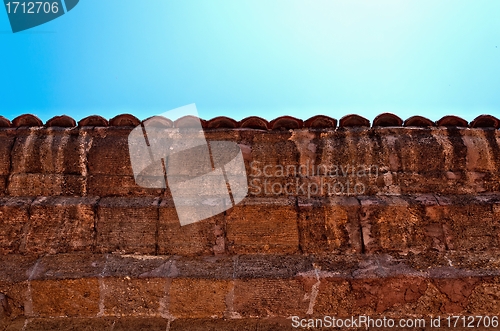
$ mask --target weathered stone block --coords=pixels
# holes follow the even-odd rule
[[[238,205],[226,212],[227,232],[227,236],[230,252],[238,254],[251,253],[293,253],[298,251],[299,247],[299,234],[297,224],[297,212],[296,212],[293,199],[247,198]]]
[[[123,278],[104,278],[101,282],[101,292],[104,302],[104,314],[110,316],[153,316],[160,317],[160,302],[165,295],[165,289],[166,279],[162,278],[150,278],[132,279],[127,276]]]
[[[106,331],[115,330],[117,329],[112,327],[116,324],[114,320],[110,318],[66,318],[54,318],[46,319],[42,318],[28,319],[21,327],[18,331],[45,331],[49,330],[66,331],[72,331],[76,330],[81,331]]]
[[[130,160],[128,144],[128,136],[133,128],[120,128],[114,127],[112,128],[102,128],[94,133],[92,145],[88,153],[88,166],[89,174],[94,175],[98,174],[105,175],[133,175],[132,167]]]
[[[500,228],[498,225],[498,217],[495,216],[494,207],[499,198],[497,195],[480,195],[476,196],[464,195],[458,196],[443,196],[437,197],[437,205],[426,206],[426,215],[433,220],[442,224],[443,232],[446,242],[446,248],[452,250],[477,251],[500,248]]]
[[[358,200],[352,197],[336,197],[328,199],[299,199],[298,223],[299,229],[301,251],[305,253],[338,253],[345,252],[350,253],[362,251],[359,221],[359,212],[360,206]]]
[[[49,280],[31,281],[31,288],[33,315],[43,317],[89,317],[96,316],[99,311],[99,288],[98,279],[94,278],[88,279]]]
[[[307,312],[309,305],[310,297],[306,296],[309,294],[303,282],[293,279],[242,279],[235,281],[234,296],[234,311],[243,317],[247,318],[253,316],[265,317],[302,315]]]
[[[8,194],[12,196],[61,196],[82,196],[86,195],[86,178],[82,176],[78,175],[52,174],[46,174],[36,173],[30,174],[23,173],[21,174],[14,174],[9,177],[7,190]]]
[[[120,318],[115,320],[112,327],[111,331],[128,331],[132,330],[137,331],[162,331],[169,330],[167,326],[168,325],[168,321],[162,318],[136,318]]]
[[[82,175],[86,172],[85,159],[85,148],[88,138],[79,135],[80,132],[76,129],[50,128],[34,128],[24,134],[19,134],[12,149],[12,173],[37,173],[48,174],[50,173]]]
[[[222,318],[226,309],[226,305],[225,301],[231,287],[230,281],[222,280],[192,279],[174,278],[170,286],[168,310],[170,314],[177,318]]]
[[[186,330],[193,331],[256,331],[258,326],[258,321],[255,319],[247,319],[243,320],[233,319],[226,320],[218,319],[193,319],[188,318],[184,319],[177,319],[171,322],[170,327],[170,331],[182,331]]]
[[[158,246],[160,254],[187,255],[204,255],[223,254],[225,251],[225,223],[224,214],[222,213],[201,221],[187,225],[181,226],[173,201],[169,199],[163,199],[160,204],[159,215]]]
[[[92,251],[94,246],[95,238],[95,214],[94,210],[98,198],[47,197],[39,197],[31,204],[29,223],[25,238],[26,242],[25,252],[30,253],[48,253],[53,254],[74,251]]]
[[[157,237],[158,209],[159,199],[145,197],[143,198],[110,198],[100,199],[98,207],[97,234],[97,250],[101,252],[114,252],[152,254],[156,253]]]
[[[417,252],[428,250],[433,246],[435,237],[429,234],[426,229],[427,223],[424,219],[423,214],[423,206],[411,197],[380,196],[378,197],[360,197],[361,207],[361,215],[360,219],[361,223],[364,247],[366,252],[372,253],[377,252],[397,252],[405,254],[410,251]],[[443,240],[438,234],[438,239]]]
[[[0,159],[0,175],[5,176],[10,175],[11,160],[12,156],[11,153],[14,143],[16,139],[16,134],[15,130],[9,129],[2,129],[0,132],[0,155],[4,156]]]
[[[18,253],[23,239],[23,228],[28,221],[29,217],[29,207],[33,199],[25,198],[0,198],[0,254]]]

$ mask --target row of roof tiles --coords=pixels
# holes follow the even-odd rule
[[[190,116],[182,117],[174,121],[161,117],[162,124],[168,127],[184,128],[191,127],[200,122],[205,129],[238,128],[246,128],[268,130],[297,129],[304,128],[314,128],[359,127],[382,127],[429,127],[436,126],[482,128],[493,128],[498,129],[500,125],[500,120],[492,115],[480,115],[469,123],[462,118],[455,116],[446,116],[435,122],[421,116],[412,116],[404,121],[396,115],[391,113],[384,113],[377,116],[372,123],[367,119],[361,116],[353,114],[342,117],[337,124],[336,119],[323,115],[314,116],[304,121],[291,116],[282,116],[271,121],[255,116],[248,117],[239,121],[223,116],[214,118],[210,120],[205,120]],[[135,127],[142,122],[136,117],[129,114],[121,114],[109,120],[97,115],[93,115],[82,119],[77,123],[73,118],[65,115],[53,117],[44,124],[39,118],[31,114],[23,114],[10,121],[4,117],[0,116],[0,127],[32,127],[43,126],[48,127],[105,126],[125,127],[130,126]]]

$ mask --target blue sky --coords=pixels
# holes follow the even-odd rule
[[[141,119],[195,102],[200,116],[206,119],[222,115],[238,119],[253,115],[271,119],[284,114],[305,119],[321,113],[338,119],[349,113],[356,113],[371,119],[383,112],[393,112],[404,119],[417,114],[436,120],[449,114],[461,116],[470,121],[484,112],[500,117],[500,1],[476,1],[379,0],[375,1],[295,0],[187,0],[181,1],[159,0],[82,0],[72,11],[53,21],[26,31],[12,34],[5,9],[0,11],[0,114],[10,119],[24,113],[34,113],[44,121],[56,115],[66,114],[78,120],[89,115],[98,114],[108,118],[121,113],[131,113]]]

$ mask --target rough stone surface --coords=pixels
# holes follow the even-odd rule
[[[335,119],[323,118],[305,122],[286,116],[270,122],[252,117],[239,122],[221,118],[203,123],[208,141],[233,141],[240,146],[248,177],[249,193],[242,202],[220,214],[196,223],[181,227],[169,187],[145,188],[136,184],[132,170],[127,139],[137,119],[128,114],[94,127],[42,127],[36,117],[24,116],[0,130],[0,274],[0,330],[293,330],[290,317],[318,318],[325,315],[343,317],[362,315],[400,318],[457,315],[498,315],[500,304],[500,132],[492,128],[468,128],[449,125],[467,122],[451,117],[442,119],[439,126],[423,118],[404,122],[389,114],[375,120],[373,128],[359,127],[368,121],[356,116],[346,117],[336,129]],[[212,170],[201,162],[194,167],[200,174]],[[194,118],[186,118],[173,124],[189,125]],[[199,194],[207,194],[211,187],[201,185]],[[182,165],[177,175],[190,176]],[[198,156],[194,150],[188,157]]]

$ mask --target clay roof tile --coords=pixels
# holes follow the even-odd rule
[[[12,125],[12,123],[6,118],[2,116],[0,116],[0,127],[11,127]]]
[[[108,121],[104,118],[98,115],[93,115],[86,117],[78,122],[78,126],[80,127],[85,126],[100,126],[105,127],[109,125]]]
[[[239,123],[233,119],[228,117],[222,116],[218,117],[216,117],[208,121],[207,122],[206,126],[210,129],[227,128],[237,128],[239,127]]]
[[[130,114],[121,114],[116,116],[109,121],[109,125],[112,126],[122,127],[131,126],[135,127],[136,126],[140,125],[140,122],[137,117],[134,116]]]
[[[17,117],[12,121],[12,125],[15,127],[21,127],[26,126],[30,127],[43,126],[43,124],[41,120],[36,116],[31,114],[24,114]]]
[[[257,129],[266,130],[270,127],[268,121],[262,118],[256,116],[252,116],[242,119],[240,122],[240,127],[242,128],[246,128]]]
[[[470,128],[493,128],[498,129],[500,125],[500,120],[497,118],[493,116],[489,115],[481,115],[477,117],[470,123]]]
[[[390,113],[382,113],[375,118],[372,125],[375,127],[377,126],[384,127],[398,126],[402,126],[403,122],[401,118],[394,114]]]
[[[468,122],[465,120],[457,116],[452,115],[448,115],[443,117],[435,123],[439,126],[456,127],[468,127]]]
[[[340,119],[340,122],[339,127],[369,127],[371,122],[367,119],[361,116],[355,114],[351,114],[345,116]]]
[[[336,128],[337,126],[337,120],[333,118],[323,115],[317,115],[310,118],[304,122],[304,127],[311,128],[316,128],[320,129],[325,128]]]
[[[76,123],[74,119],[66,115],[62,115],[60,116],[56,116],[47,121],[45,125],[47,127],[75,127]]]
[[[421,116],[416,115],[418,116],[413,116],[405,120],[403,125],[406,127],[428,127],[435,126],[435,123],[429,119]]]
[[[295,129],[299,129],[303,127],[303,121],[294,117],[290,116],[282,116],[272,120],[269,124],[269,128],[273,130],[284,130]]]

